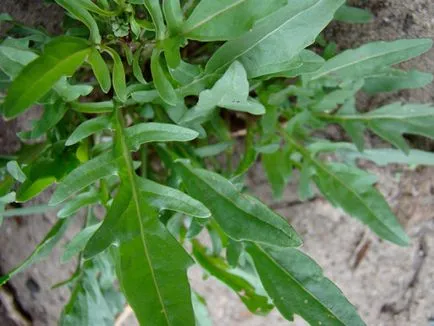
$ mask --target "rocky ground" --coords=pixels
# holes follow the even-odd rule
[[[342,290],[355,305],[368,325],[382,326],[432,326],[434,320],[434,168],[404,169],[398,166],[383,168],[368,165],[380,178],[380,187],[412,239],[412,245],[407,248],[402,248],[380,241],[369,231],[353,219],[331,206],[319,197],[306,203],[300,203],[296,197],[296,180],[288,187],[283,201],[278,203],[272,201],[269,188],[259,167],[250,173],[250,189],[290,221],[305,240],[303,250],[313,257],[324,269],[326,275],[339,285]],[[35,265],[12,280],[9,285],[0,289],[0,325],[10,326],[21,325],[55,325],[62,306],[69,297],[68,289],[49,289],[53,284],[66,278],[73,271],[74,261],[69,265],[59,265],[60,250],[56,250],[50,259]],[[327,32],[326,36],[337,40],[341,49],[355,47],[370,40],[390,40],[398,38],[425,37],[434,38],[434,2],[430,0],[361,0],[352,2],[362,7],[370,8],[377,17],[373,23],[366,25],[352,25],[334,24]],[[190,275],[194,288],[206,297],[214,324],[230,326],[235,325],[247,326],[288,325],[275,311],[265,319],[253,316],[239,303],[237,296],[212,279],[203,280],[198,270],[191,270]],[[28,255],[56,219],[52,213],[38,216],[11,219],[5,222],[0,231],[0,273],[7,271]],[[51,30],[56,30],[61,12],[41,6],[41,1],[1,0],[0,12],[7,11],[24,22],[45,25]],[[402,92],[370,99],[361,96],[359,104],[366,109],[398,99],[417,102],[434,102],[434,85],[421,90]],[[0,122],[0,152],[15,149],[14,132],[27,122],[22,120],[15,123]],[[423,57],[405,65],[434,73],[434,49]],[[122,325],[134,325],[133,315],[127,318]],[[431,145],[417,143],[422,147],[431,149]],[[72,237],[77,230],[72,229],[67,237]],[[303,321],[297,320],[294,325],[304,325]]]

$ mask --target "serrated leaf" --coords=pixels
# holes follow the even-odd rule
[[[145,198],[148,198],[150,204],[154,207],[160,210],[169,210],[179,212],[193,217],[202,218],[209,218],[211,215],[210,211],[200,202],[178,190],[157,183],[147,179],[137,179],[138,186]]]
[[[154,50],[151,59],[151,70],[155,87],[163,101],[172,106],[176,105],[178,101],[178,97],[172,85],[167,77],[163,68],[161,64],[160,57],[160,53],[158,50]]]
[[[205,41],[229,40],[238,37],[247,32],[251,29],[255,22],[277,10],[286,4],[287,0],[271,0],[267,1],[257,0],[223,0],[219,1],[209,0],[202,0],[196,7],[183,26],[183,35],[190,39]]]
[[[316,169],[316,173],[313,179],[323,195],[335,206],[340,207],[352,216],[360,220],[367,225],[377,234],[382,238],[402,246],[408,245],[409,239],[381,193],[372,186],[373,180],[372,176],[363,171],[351,167],[334,164],[324,164],[314,160],[313,162]]]
[[[262,104],[253,100],[249,99],[249,84],[246,72],[242,64],[236,61],[228,69],[225,73],[215,84],[210,90],[206,90],[200,93],[199,97],[199,101],[196,106],[186,112],[180,122],[181,124],[190,125],[206,122],[214,112],[217,107],[222,107],[231,110],[249,113],[255,115],[260,115],[265,113],[265,109]]]
[[[75,144],[88,137],[93,134],[103,130],[109,127],[110,123],[110,118],[107,116],[101,116],[93,119],[88,120],[79,125],[69,137],[66,141],[65,146],[70,146]]]
[[[296,249],[290,248],[275,248],[251,244],[247,246],[247,251],[253,259],[255,266],[264,287],[278,309],[284,317],[290,321],[294,320],[294,314],[299,315],[311,325],[350,326],[361,326],[366,325],[358,315],[356,310],[333,283],[323,275],[321,268],[311,259]]]
[[[432,46],[432,39],[409,39],[407,40],[401,40],[390,42],[375,42],[366,44],[357,49],[345,51],[327,61],[321,69],[311,74],[305,76],[309,80],[317,80],[323,77],[330,76],[339,80],[352,79],[357,79],[378,73],[388,66],[394,65],[418,56],[429,50]]]
[[[25,67],[9,88],[4,104],[4,114],[7,118],[11,118],[15,117],[27,109],[27,108],[46,94],[62,76],[73,74],[83,62],[88,55],[90,51],[88,43],[82,39],[66,36],[62,36],[54,39],[46,45],[44,53]]]
[[[270,244],[278,246],[297,246],[301,244],[301,240],[291,226],[281,217],[270,210],[263,204],[252,197],[240,193],[231,182],[219,175],[202,169],[194,168],[184,162],[180,161],[176,164],[188,193],[193,197],[202,202],[211,212],[213,216],[226,234],[233,239],[238,241],[247,240]]]
[[[153,210],[140,192],[137,182],[138,178],[135,173],[119,111],[116,123],[116,140],[114,148],[121,180],[121,187],[102,225],[91,239],[85,250],[85,257],[89,258],[112,244],[117,244],[117,272],[120,283],[127,299],[140,323],[145,324],[152,320],[153,325],[169,325],[181,324],[194,325],[194,316],[191,301],[191,296],[186,271],[191,264],[191,258],[171,235],[158,219],[157,212]]]
[[[197,241],[193,239],[193,254],[197,262],[201,265],[203,269],[237,293],[237,294],[241,300],[252,313],[265,315],[273,309],[273,305],[269,303],[269,299],[267,297],[257,293],[255,287],[242,277],[234,273],[224,260],[220,257],[207,254],[206,249]]]
[[[106,63],[101,55],[97,49],[92,48],[91,52],[87,60],[91,66],[95,76],[101,88],[104,93],[108,93],[111,87],[111,80],[109,68],[108,68]]]
[[[239,60],[244,66],[250,78],[271,74],[291,69],[293,64],[292,60],[305,48],[314,42],[316,37],[321,31],[332,19],[335,11],[343,4],[344,0],[297,0],[268,16],[253,27],[251,31],[237,39],[228,42],[218,49],[207,63],[205,71],[211,73],[223,69],[234,61]]]
[[[20,265],[16,267],[7,274],[1,277],[0,278],[0,286],[6,283],[9,279],[15,275],[28,267],[34,263],[44,258],[49,255],[55,246],[62,237],[67,227],[68,223],[68,219],[64,219],[58,221],[51,229],[44,238],[37,246],[30,256],[23,261]]]
[[[361,123],[370,129],[379,136],[405,152],[409,152],[409,147],[402,134],[412,134],[419,135],[434,139],[434,130],[432,126],[434,122],[434,107],[422,104],[409,104],[393,103],[364,114],[342,114],[329,119],[344,124],[353,123],[351,124]]]
[[[63,0],[55,0],[59,5],[65,9],[76,19],[82,22],[90,31],[92,41],[96,44],[101,44],[101,34],[100,36],[98,25],[95,20],[89,12],[79,3],[75,1]]]

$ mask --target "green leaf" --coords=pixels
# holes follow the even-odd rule
[[[314,72],[320,69],[324,65],[325,61],[323,58],[314,52],[309,50],[303,50],[298,57],[294,59],[297,64],[292,68],[288,70],[278,72],[264,77],[268,78],[279,77],[291,78],[308,73]]]
[[[155,27],[157,40],[162,40],[165,38],[166,34],[166,27],[164,23],[164,19],[161,6],[159,0],[145,0],[143,1],[148,11],[152,18]]]
[[[86,245],[89,240],[100,226],[101,226],[102,222],[94,224],[85,228],[75,235],[71,240],[65,247],[65,249],[61,259],[62,262],[67,262],[77,255],[82,251],[83,251]]]
[[[30,215],[43,214],[48,212],[54,209],[54,208],[47,205],[40,205],[36,206],[26,207],[14,209],[9,209],[5,211],[0,214],[1,215],[6,218],[10,217],[21,216]],[[9,194],[1,198],[0,201],[3,200],[11,200],[9,203],[11,203],[16,200],[14,196],[12,201],[12,195],[10,194]]]
[[[113,264],[112,259],[108,259],[108,255],[103,255],[91,261],[85,262],[76,278],[76,283],[72,291],[69,301],[63,309],[59,324],[62,326],[74,326],[78,325],[85,326],[97,325],[104,326],[112,326],[116,322],[115,318],[124,308],[124,299],[121,294],[117,291],[113,285],[114,281],[113,272]]]
[[[94,183],[98,180],[105,177],[116,174],[117,170],[116,163],[116,158],[113,152],[109,151],[83,164],[69,174],[57,187],[50,201],[50,205],[56,205],[62,202],[75,193]],[[126,129],[127,141],[128,145],[131,150],[137,150],[143,144],[151,142],[188,141],[195,139],[199,135],[195,131],[185,128],[169,124],[153,123],[141,123]]]
[[[194,81],[195,78],[199,76],[201,72],[199,67],[195,65],[193,65],[181,60],[180,64],[175,68],[173,68],[169,67],[169,71],[171,75],[176,81],[182,85],[186,85]]]
[[[213,216],[226,234],[233,239],[239,241],[246,240],[272,244],[278,246],[297,246],[301,244],[301,240],[291,226],[281,217],[270,210],[263,204],[252,197],[240,193],[232,183],[218,174],[201,169],[193,168],[185,162],[179,161],[177,166],[187,191],[192,197],[197,199],[203,203],[211,212]]]
[[[163,10],[164,14],[168,27],[168,29],[171,35],[177,35],[181,30],[184,19],[183,13],[181,7],[180,0],[163,0]]]
[[[287,0],[271,0],[267,1],[257,0],[223,0],[219,1],[209,0],[202,0],[196,7],[183,26],[183,33],[187,38],[202,41],[209,41],[228,40],[236,38],[249,31],[253,26],[255,22],[277,10],[286,4]]]
[[[261,154],[261,161],[266,173],[268,180],[272,187],[273,192],[273,196],[276,200],[282,198],[284,190],[287,184],[292,173],[292,167],[289,161],[289,156],[287,152],[283,150],[279,150],[271,154]]]
[[[141,194],[123,128],[119,111],[116,126],[116,141],[114,150],[118,159],[118,167],[121,180],[121,187],[102,225],[88,243],[84,255],[88,258],[113,244],[117,244],[117,272],[120,283],[127,299],[140,323],[147,324],[151,321],[153,325],[194,325],[194,316],[191,301],[191,296],[186,271],[191,264],[191,258],[171,235],[158,219],[157,212],[150,207],[146,199]]]
[[[373,14],[369,11],[365,9],[350,6],[344,5],[343,6],[339,8],[335,15],[335,20],[336,20],[349,23],[360,23],[362,24],[371,22],[374,18]]]
[[[207,308],[205,299],[195,292],[193,290],[192,295],[192,301],[195,314],[196,321],[196,325],[199,326],[212,326],[212,321],[209,315],[208,309]]]
[[[98,156],[95,158],[81,165],[73,171],[57,186],[55,191],[49,202],[50,205],[54,206],[59,204],[75,193],[85,188],[102,178],[115,174],[117,170],[116,161],[112,151],[110,151]]]
[[[200,157],[203,158],[216,156],[224,152],[235,144],[231,141],[226,141],[228,142],[223,142],[215,144],[200,147],[195,149],[195,154]]]
[[[335,206],[340,207],[348,213],[358,219],[367,225],[376,233],[381,237],[392,242],[403,246],[408,245],[409,239],[384,198],[372,184],[373,178],[368,174],[358,169],[336,164],[323,164],[315,163],[316,173],[313,179],[324,196]],[[367,184],[363,184],[365,179]]]
[[[306,78],[310,80],[316,80],[327,76],[331,76],[339,80],[352,79],[356,79],[372,75],[382,71],[388,66],[394,65],[418,56],[429,50],[432,46],[432,39],[409,39],[407,40],[401,40],[390,42],[375,42],[366,44],[357,49],[345,51],[329,60],[325,64],[322,68],[314,73],[306,75]]]
[[[80,21],[90,30],[91,40],[96,44],[101,44],[101,37],[99,31],[98,25],[95,20],[92,16],[81,4],[76,1],[62,0],[55,0],[58,4],[69,12],[72,16],[74,18]]]
[[[432,126],[434,122],[434,107],[422,104],[409,104],[393,103],[364,114],[358,114],[344,113],[332,118],[324,116],[326,120],[331,120],[343,124],[359,124],[361,123],[370,129],[379,136],[408,154],[409,146],[402,134],[413,134],[423,136],[434,139],[434,130]]]
[[[146,80],[144,78],[142,70],[140,61],[143,48],[144,47],[139,47],[134,54],[133,59],[133,73],[135,77],[137,80],[138,81],[143,84],[147,84]]]
[[[87,60],[91,66],[97,80],[101,88],[104,93],[108,93],[111,87],[111,80],[109,68],[108,68],[106,63],[97,49],[92,48],[91,52]]]
[[[234,61],[239,60],[244,66],[250,78],[266,75],[288,70],[293,68],[293,59],[305,48],[314,42],[316,37],[321,31],[332,19],[335,11],[343,4],[344,0],[298,0],[294,3],[291,3],[262,20],[252,28],[252,30],[239,38],[228,42],[218,49],[207,63],[205,71],[211,73],[223,69]]]
[[[89,11],[97,14],[103,16],[108,17],[115,16],[116,14],[116,12],[105,10],[101,8],[93,2],[90,0],[75,0],[80,6]]]
[[[382,195],[373,185],[376,181],[375,177],[359,169],[342,164],[334,163],[325,164],[312,156],[310,152],[289,137],[285,138],[303,155],[304,159],[309,160],[312,166],[315,170],[314,181],[323,195],[335,206],[340,207],[350,215],[358,219],[371,228],[371,230],[384,239],[399,245],[404,246],[408,245],[409,239],[396,217],[391,210],[388,204]]]
[[[44,258],[50,254],[55,246],[62,237],[67,228],[68,224],[68,219],[62,219],[57,222],[47,234],[42,241],[38,244],[36,248],[29,257],[24,260],[20,265],[16,267],[7,274],[0,278],[0,286],[6,283],[9,279],[15,275],[28,267],[34,263]]]
[[[17,162],[18,161],[9,161],[6,167],[9,174],[16,180],[21,183],[25,182],[25,181],[27,177],[26,176]]]
[[[61,101],[57,101],[52,104],[48,104],[44,106],[44,110],[41,118],[32,124],[32,131],[21,132],[18,134],[20,138],[25,140],[36,139],[42,136],[57,125],[67,112],[68,108],[65,103]]]
[[[84,84],[71,85],[66,77],[62,77],[53,87],[54,91],[59,95],[60,95],[65,102],[71,102],[76,100],[80,97],[89,95],[93,90],[93,86]]]
[[[265,109],[263,105],[249,98],[249,84],[246,72],[242,64],[236,61],[228,69],[225,73],[215,84],[212,89],[201,92],[199,97],[199,101],[196,106],[186,112],[180,122],[182,124],[189,125],[202,123],[208,120],[214,112],[217,107],[222,107],[231,110],[249,113],[255,115],[260,115],[265,113]]]
[[[2,223],[5,216],[5,206],[8,204],[12,203],[16,200],[16,196],[15,192],[11,192],[9,193],[4,195],[0,197],[0,227]]]
[[[151,70],[155,87],[163,101],[172,106],[176,105],[178,101],[178,97],[171,83],[167,77],[165,72],[161,64],[160,57],[160,53],[158,50],[154,50],[151,59]]]
[[[247,246],[247,251],[253,259],[255,266],[264,287],[278,309],[286,319],[293,322],[295,313],[312,325],[349,326],[361,326],[365,324],[358,315],[356,310],[335,285],[323,275],[321,268],[310,258],[296,249],[290,248],[274,248],[252,244]]]
[[[110,113],[114,110],[114,105],[113,101],[105,101],[103,102],[75,102],[71,103],[71,108],[76,111],[78,112],[91,114]]]
[[[123,63],[118,53],[114,50],[108,47],[103,47],[104,51],[108,53],[112,58],[114,62],[113,69],[113,74],[112,78],[114,91],[121,102],[125,102],[127,99],[127,93],[125,69],[124,68]]]
[[[132,93],[131,94],[132,99],[138,103],[150,103],[159,98],[160,97],[158,91],[154,89],[150,89],[152,90],[136,91]]]
[[[209,218],[211,215],[210,211],[200,202],[194,199],[180,191],[157,183],[147,179],[137,179],[138,186],[143,196],[148,199],[151,205],[160,210],[169,210],[182,213],[193,217],[202,218]]]
[[[152,123],[141,123],[128,128],[125,131],[127,138],[128,147],[132,150],[138,150],[141,145],[150,142],[184,142],[193,140],[198,137],[198,133],[196,131],[183,127],[178,126],[171,124],[156,123],[150,122]]]
[[[269,303],[269,299],[265,296],[258,293],[253,285],[248,282],[247,280],[233,272],[233,271],[221,257],[212,256],[206,252],[206,248],[201,245],[198,241],[193,240],[193,255],[197,262],[201,265],[203,269],[226,285],[234,291],[235,291],[241,300],[252,313],[265,315],[273,309],[273,305]]]
[[[358,158],[371,161],[378,165],[383,166],[390,164],[402,164],[414,166],[430,166],[434,165],[434,153],[417,150],[411,150],[406,154],[399,150],[392,149],[386,148],[388,149],[368,149],[362,152],[355,151],[348,153],[344,152],[346,158]]]
[[[44,96],[62,76],[71,75],[76,71],[86,58],[90,51],[88,43],[81,39],[72,37],[62,36],[55,39],[46,45],[44,53],[25,67],[9,88],[4,104],[4,115],[8,118],[14,118],[24,111],[31,105]]]
[[[21,185],[17,192],[17,199],[16,197],[17,202],[26,202],[38,195],[50,186],[56,182],[56,178],[53,176],[44,176],[34,180],[28,179]]]
[[[78,195],[70,201],[65,204],[59,211],[56,215],[60,218],[66,218],[73,215],[79,211],[80,209],[90,205],[96,204],[100,199],[100,195],[99,194],[94,192],[95,191],[89,191],[91,192],[83,193]]]
[[[103,130],[109,127],[110,123],[110,118],[107,116],[101,116],[93,119],[88,120],[79,125],[69,137],[66,141],[65,146],[70,146],[75,144],[88,137],[93,134]]]
[[[371,95],[372,94],[397,91],[405,89],[413,89],[420,88],[424,87],[429,84],[433,82],[433,75],[430,73],[426,73],[414,70],[407,72],[395,69],[391,69],[390,71],[384,74],[378,76],[374,76],[366,79],[362,90]]]

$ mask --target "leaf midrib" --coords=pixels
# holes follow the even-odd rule
[[[238,2],[236,2],[220,10],[200,21],[195,25],[194,25],[188,29],[183,31],[183,34],[188,34],[215,18],[225,13],[249,0],[238,0]],[[185,23],[188,23],[188,19],[187,22]]]
[[[266,34],[256,42],[233,58],[228,62],[225,63],[219,67],[213,70],[216,71],[224,67],[230,63],[236,60],[251,50],[266,39],[268,38],[275,33],[276,33],[286,26],[288,24],[300,16],[306,13],[306,11],[309,11],[317,6],[321,3],[322,3],[322,0],[321,0],[301,11],[295,15],[290,19],[285,21],[284,23],[280,25],[275,29]],[[272,17],[272,15],[271,15],[267,17]],[[225,45],[228,44],[227,42]]]
[[[356,199],[360,201],[375,218],[390,232],[396,236],[400,241],[404,240],[394,232],[389,226],[384,223],[382,219],[377,216],[375,212],[371,208],[363,199],[360,195],[351,188],[342,180],[329,169],[328,169],[320,162],[312,158],[311,157],[311,161],[319,168],[324,172],[336,180],[346,189],[356,197]]]
[[[323,164],[321,162],[310,156],[310,153],[306,153],[307,151],[294,141],[291,138],[287,137],[288,141],[293,144],[296,148],[300,150],[303,156],[304,156],[325,173],[336,180],[348,191],[355,196],[357,200],[361,202],[363,206],[365,206],[370,214],[376,218],[380,223],[382,225],[392,234],[398,239],[403,242],[406,242],[387,225],[383,221],[381,218],[377,218],[377,216],[371,208],[363,199],[360,195],[351,188],[342,180]]]
[[[126,140],[123,128],[121,124],[117,126],[121,129],[119,135],[121,138],[121,142],[122,156],[126,165],[126,168],[131,187],[133,197],[133,201],[137,215],[138,221],[139,221],[141,238],[146,259],[148,263],[155,290],[157,294],[164,316],[167,322],[167,325],[171,325],[166,307],[158,286],[158,284],[151,257],[149,253],[148,245],[146,239],[145,228],[141,217],[145,215],[142,213],[139,198],[139,191],[134,170],[132,166],[132,162]]]
[[[259,251],[260,250],[272,263],[273,263],[286,275],[291,279],[292,279],[295,284],[309,295],[327,311],[333,316],[335,316],[338,321],[343,325],[345,325],[345,323],[332,311],[319,300],[314,294],[295,278],[285,269],[269,254],[260,246],[256,244],[255,245]],[[293,248],[292,248],[294,250],[298,250]],[[324,275],[323,278],[325,278]]]
[[[313,78],[310,80],[316,80],[322,77],[339,70],[347,68],[352,65],[360,64],[366,61],[380,57],[393,54],[404,51],[409,49],[423,46],[423,44],[420,44],[416,46],[409,46],[399,50],[383,52],[382,53],[366,57],[363,59],[359,61],[353,61],[343,65],[327,70],[322,73],[317,75]],[[355,51],[357,50],[352,50]]]
[[[281,233],[283,233],[284,236],[292,241],[294,241],[293,237],[290,236],[275,226],[264,220],[256,216],[254,216],[243,208],[241,207],[235,202],[226,196],[222,193],[215,190],[214,189],[212,185],[208,183],[206,179],[199,177],[196,173],[197,178],[199,179],[209,187],[211,191],[212,191],[217,194],[226,201],[233,205],[234,206],[241,211],[245,213],[249,216],[251,220],[255,220],[256,219],[269,226]],[[241,194],[240,194],[241,198],[246,198]],[[266,243],[261,241],[261,243],[268,244],[270,243]],[[244,239],[247,240],[249,239]]]

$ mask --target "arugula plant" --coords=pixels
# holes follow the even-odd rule
[[[366,113],[359,113],[355,99],[357,92],[372,94],[426,86],[433,78],[425,72],[400,70],[394,66],[424,53],[433,46],[430,39],[412,39],[372,43],[337,54],[335,43],[328,43],[320,32],[334,19],[360,23],[371,20],[369,12],[347,6],[344,0],[94,0],[54,0],[65,9],[64,35],[55,37],[20,24],[4,13],[0,19],[13,26],[0,44],[1,112],[5,119],[15,119],[36,104],[44,109],[40,118],[33,122],[31,129],[19,133],[23,148],[14,155],[0,157],[0,214],[2,218],[57,209],[58,221],[28,258],[1,279],[2,285],[24,268],[50,254],[80,210],[88,210],[82,230],[66,246],[62,260],[78,259],[77,269],[70,279],[56,286],[70,286],[71,297],[59,321],[63,325],[112,325],[127,301],[141,325],[209,325],[204,299],[190,289],[186,271],[194,263],[232,289],[252,313],[264,315],[276,307],[288,321],[297,314],[313,325],[364,325],[363,321],[338,288],[324,276],[319,266],[299,249],[303,241],[287,221],[250,195],[243,182],[250,167],[260,160],[276,196],[279,200],[294,170],[300,170],[299,195],[303,201],[314,195],[313,183],[325,198],[362,222],[381,238],[405,247],[410,241],[381,193],[375,188],[376,178],[353,163],[359,157],[379,163],[432,164],[431,154],[411,150],[403,135],[410,134],[434,138],[434,108],[427,104],[393,103]],[[317,136],[332,123],[344,128],[354,143],[330,142]],[[54,192],[48,205],[12,209],[9,204],[27,202],[54,184]],[[398,149],[363,149],[367,129]],[[204,241],[204,233],[209,235],[210,242]]]

